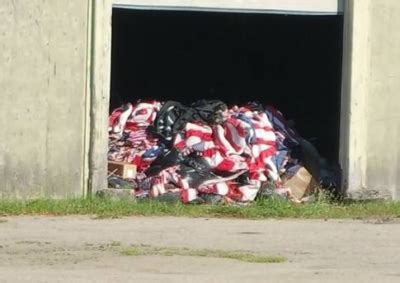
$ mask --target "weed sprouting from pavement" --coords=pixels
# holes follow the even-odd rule
[[[191,249],[187,248],[167,247],[136,246],[131,246],[133,247],[126,248],[121,251],[121,254],[128,256],[144,256],[148,255],[169,256],[185,256],[198,257],[219,258],[230,259],[247,262],[256,263],[282,263],[286,261],[286,258],[282,256],[274,256],[257,254],[248,252],[236,251],[213,250],[209,249]]]

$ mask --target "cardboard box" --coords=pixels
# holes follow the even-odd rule
[[[317,183],[310,173],[308,172],[306,168],[301,166],[297,166],[297,168],[293,168],[292,174],[289,174],[283,184],[284,187],[291,189],[293,196],[300,200],[300,199],[313,193],[317,187]]]
[[[130,179],[135,178],[137,170],[137,166],[132,164],[121,162],[108,161],[108,170],[109,174],[112,174],[117,175],[123,178],[124,179]]]

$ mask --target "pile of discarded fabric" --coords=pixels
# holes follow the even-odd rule
[[[171,194],[177,195],[182,203],[220,202],[218,201],[245,203],[253,201],[258,195],[268,193],[284,196],[297,202],[302,202],[291,194],[291,189],[284,186],[283,177],[299,165],[309,162],[309,167],[317,167],[316,179],[319,183],[329,187],[335,187],[336,183],[330,174],[323,174],[322,160],[317,153],[310,158],[316,150],[312,145],[301,138],[285,119],[282,113],[272,107],[253,102],[241,107],[235,106],[229,108],[225,103],[217,100],[200,100],[189,106],[174,101],[160,102],[156,101],[129,103],[113,111],[109,118],[109,145],[108,160],[136,164],[138,174],[130,181],[134,186],[137,197],[159,198]]]

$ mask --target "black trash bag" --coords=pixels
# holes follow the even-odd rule
[[[154,122],[154,128],[150,127],[150,131],[162,137],[167,141],[171,141],[174,136],[185,127],[186,123],[191,121],[195,119],[196,115],[193,109],[185,106],[178,102],[172,101],[166,101],[158,112]]]
[[[200,194],[199,197],[200,198],[204,200],[204,203],[208,204],[212,204],[213,205],[221,203],[224,199],[225,198],[221,195],[215,194]]]
[[[178,102],[172,101],[167,101],[161,108],[157,115],[152,127],[148,128],[150,132],[162,138],[169,147],[171,147],[171,142],[177,133],[183,130],[188,122],[193,122],[198,121],[207,124],[220,124],[224,122],[224,113],[227,109],[227,105],[221,101],[217,100],[199,100],[191,105],[191,107],[185,106]]]
[[[133,189],[137,188],[137,184],[135,182],[131,181],[124,180],[122,177],[116,176],[109,176],[108,179],[108,186],[109,188],[122,189]]]
[[[328,165],[324,159],[323,161],[320,168],[319,175],[319,182],[321,187],[333,193],[333,194],[337,196],[341,193],[340,192],[341,170],[339,165],[333,166]]]
[[[194,155],[196,154],[191,154],[193,155],[183,157],[182,162],[182,164],[190,167],[196,170],[199,174],[204,175],[208,175],[209,173],[212,169],[205,159],[202,157]]]
[[[325,159],[321,157],[318,151],[312,143],[304,139],[300,139],[297,147],[293,149],[292,153],[292,157],[298,158],[313,177],[319,184],[322,188],[330,191],[334,193],[338,192],[340,181],[340,175],[336,170],[329,166]]]
[[[148,177],[150,177],[158,174],[162,171],[168,168],[176,165],[180,163],[183,159],[184,158],[181,152],[175,148],[173,148],[164,152],[155,159],[151,165],[151,167],[145,170],[144,174]]]
[[[194,102],[191,106],[195,111],[198,117],[196,118],[206,124],[212,125],[217,124],[221,124],[224,122],[225,118],[223,113],[228,109],[227,105],[223,102],[219,100],[199,100],[195,102]]]
[[[262,104],[258,101],[250,101],[252,102],[248,102],[246,106],[252,111],[256,111],[260,113],[265,111],[263,110],[265,110]]]
[[[237,178],[237,182],[241,184],[242,185],[251,185],[249,177],[249,171],[247,171],[245,172]]]
[[[163,137],[167,141],[171,141],[175,136],[178,133],[184,129],[186,125],[186,123],[199,121],[205,124],[220,124],[224,122],[224,111],[228,109],[226,104],[219,100],[200,100],[194,103],[189,108],[178,102],[170,100],[164,103],[157,115],[153,127],[149,127],[151,132]]]
[[[199,157],[185,157],[182,161],[177,171],[179,175],[188,182],[189,186],[193,188],[197,188],[206,181],[217,178],[211,173],[211,169],[204,159]]]

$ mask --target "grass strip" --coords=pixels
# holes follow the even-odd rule
[[[309,204],[297,205],[283,200],[275,199],[262,199],[246,206],[232,205],[186,205],[179,203],[164,203],[153,200],[135,202],[120,200],[114,200],[95,198],[78,198],[61,200],[47,199],[40,199],[23,201],[19,200],[0,200],[0,215],[6,216],[19,215],[53,215],[57,216],[68,215],[94,215],[100,218],[111,218],[127,216],[174,216],[197,217],[236,218],[254,219],[275,218],[327,219],[365,219],[372,218],[387,219],[400,217],[400,202],[378,201],[350,202],[339,202],[323,200]]]

